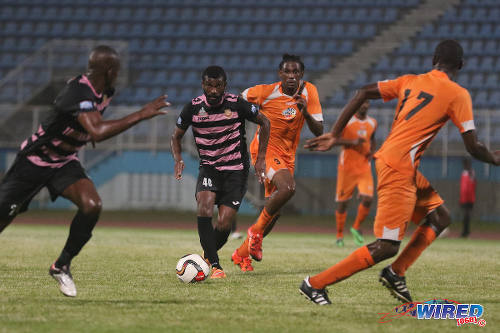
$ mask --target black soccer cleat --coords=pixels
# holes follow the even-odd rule
[[[307,276],[303,281],[299,289],[300,293],[302,294],[309,300],[316,304],[321,305],[327,305],[331,304],[331,302],[328,297],[326,289],[316,289],[311,286],[309,282],[309,276]]]
[[[389,265],[381,271],[379,280],[384,286],[388,288],[388,289],[395,298],[404,303],[413,302],[406,284],[405,276],[402,277],[395,274]]]

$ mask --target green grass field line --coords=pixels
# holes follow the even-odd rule
[[[478,303],[484,306],[486,327],[457,328],[454,320],[419,320],[412,318],[401,318],[385,324],[378,324],[379,313],[391,311],[398,304],[378,282],[378,273],[384,267],[382,263],[329,288],[332,306],[320,307],[309,302],[297,292],[300,282],[307,274],[315,274],[348,255],[355,248],[351,238],[347,236],[345,249],[334,246],[334,236],[325,234],[274,233],[264,240],[264,261],[254,264],[255,272],[242,273],[230,261],[230,256],[240,241],[230,240],[220,252],[221,261],[229,279],[187,285],[179,282],[175,275],[176,261],[184,254],[201,252],[198,237],[195,231],[114,228],[98,227],[94,232],[94,237],[73,262],[72,270],[79,295],[73,299],[62,296],[48,273],[49,266],[57,256],[66,239],[68,228],[64,226],[11,225],[0,236],[0,332],[267,332],[453,332],[459,329],[493,331],[500,323],[500,263],[500,248],[497,241],[480,240],[438,239],[407,273],[407,282],[414,299],[420,301],[436,298],[448,298],[464,303]]]

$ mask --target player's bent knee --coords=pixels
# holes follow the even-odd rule
[[[375,263],[377,263],[394,256],[398,253],[399,249],[400,243],[399,241],[395,241],[382,239],[377,239],[377,240],[367,245],[371,255]]]
[[[438,235],[447,227],[451,224],[451,219],[450,214],[447,208],[443,205],[441,205],[434,211],[430,213],[427,217],[427,219],[426,223],[430,225],[433,228],[437,235]]]
[[[286,187],[281,191],[284,193],[284,194],[288,199],[294,196],[295,192],[295,185],[290,185]]]
[[[102,210],[102,202],[100,198],[89,198],[82,201],[81,207],[79,207],[83,214],[88,215],[99,215]]]

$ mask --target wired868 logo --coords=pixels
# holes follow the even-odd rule
[[[456,320],[457,327],[467,324],[474,324],[483,327],[486,325],[486,321],[480,318],[484,315],[484,307],[479,304],[462,304],[452,300],[444,299],[433,299],[423,302],[413,302],[404,304],[394,308],[392,312],[386,313],[378,313],[383,316],[379,319],[379,323],[386,323],[398,318],[405,316],[412,317],[420,320],[439,319],[449,319]]]

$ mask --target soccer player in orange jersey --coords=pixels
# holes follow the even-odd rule
[[[358,194],[361,201],[358,207],[357,215],[354,223],[350,230],[353,235],[355,244],[360,246],[365,242],[359,230],[361,224],[368,215],[373,195],[373,179],[371,171],[371,161],[375,147],[375,134],[377,123],[374,118],[367,116],[369,101],[365,101],[353,117],[349,121],[342,133],[336,144],[344,146],[339,156],[337,178],[336,197],[337,207],[335,212],[337,232],[337,239],[336,244],[340,247],[344,247],[343,232],[347,214],[347,207],[356,187],[358,188]]]
[[[239,248],[234,251],[232,258],[234,264],[239,265],[242,271],[253,271],[249,254],[258,262],[262,259],[262,239],[271,229],[278,218],[281,207],[294,195],[295,189],[294,173],[296,149],[300,138],[300,133],[305,122],[313,134],[317,136],[323,134],[323,118],[317,90],[313,84],[302,80],[304,73],[304,64],[299,56],[285,54],[280,62],[278,74],[281,81],[271,84],[258,85],[247,89],[242,93],[243,99],[260,106],[261,113],[269,119],[271,125],[270,136],[266,154],[265,191],[266,203],[258,218],[257,222],[248,229],[247,238]],[[258,148],[258,136],[259,128],[251,144],[250,149],[252,160],[256,159]]]
[[[317,138],[309,140],[306,148],[321,151],[329,150],[338,139],[349,120],[360,106],[368,99],[398,100],[392,128],[387,139],[374,156],[376,160],[378,204],[374,227],[375,241],[354,251],[346,258],[317,275],[305,278],[300,287],[300,292],[313,302],[320,305],[331,304],[324,287],[343,280],[360,271],[396,255],[409,220],[415,221],[426,216],[426,222],[417,228],[408,244],[396,260],[381,271],[380,280],[396,298],[403,302],[412,302],[405,280],[405,272],[450,222],[449,214],[442,201],[423,176],[417,170],[422,154],[443,125],[450,119],[458,127],[467,150],[471,155],[481,161],[495,165],[500,165],[500,151],[492,152],[478,141],[474,124],[471,99],[467,90],[453,81],[463,65],[463,50],[459,43],[453,40],[445,40],[436,47],[433,59],[433,71],[419,75],[405,75],[394,79],[367,85],[360,89],[345,107],[331,131]]]

